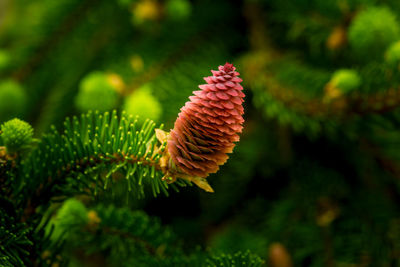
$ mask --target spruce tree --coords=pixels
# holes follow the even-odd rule
[[[0,266],[262,266],[281,267],[304,266],[398,266],[400,262],[400,152],[400,2],[396,0],[267,0],[7,0],[0,2]]]

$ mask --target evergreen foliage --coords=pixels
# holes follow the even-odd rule
[[[10,0],[0,2],[0,266],[87,267],[108,266],[268,266],[272,267],[315,266],[400,266],[400,261],[400,54],[400,2],[396,0],[237,0]],[[238,142],[232,131],[241,132],[241,119],[224,113],[231,105],[214,103],[219,96],[237,102],[237,111],[241,110],[239,100],[215,89],[228,90],[230,75],[217,72],[227,62],[233,63],[240,75],[244,98],[243,131]],[[214,159],[215,165],[204,164],[204,158]],[[216,173],[212,173],[229,156],[229,160]],[[210,106],[226,116],[219,118]],[[201,79],[212,74],[216,80]],[[193,184],[216,193],[204,192]]]
[[[249,266],[253,267],[262,265],[262,260],[258,257],[253,255],[248,252],[242,253],[243,252],[238,252],[237,254],[231,255],[222,254],[217,256],[211,257],[207,262],[207,266],[216,266],[214,267],[221,266]]]
[[[24,167],[20,175],[30,180],[28,188],[34,188],[42,183],[43,190],[55,184],[62,190],[76,190],[76,193],[83,193],[89,189],[95,196],[99,190],[108,189],[115,181],[122,180],[127,191],[140,198],[144,196],[144,185],[149,185],[154,196],[162,192],[167,193],[166,189],[169,187],[166,182],[161,180],[163,176],[159,163],[161,155],[160,151],[165,149],[165,143],[158,147],[154,131],[155,123],[148,119],[139,127],[138,120],[131,115],[118,117],[116,111],[103,113],[91,112],[82,115],[80,119],[74,117],[65,121],[62,135],[53,127],[52,132],[44,136],[37,149],[33,151],[28,159],[22,163]],[[171,187],[176,188],[174,183]]]
[[[29,257],[29,246],[33,245],[32,241],[28,238],[28,234],[32,231],[27,224],[18,222],[13,216],[16,212],[12,210],[12,204],[6,202],[8,201],[2,198],[2,205],[0,217],[1,226],[0,227],[0,262],[1,266],[9,267],[18,266],[24,266],[24,258]]]
[[[107,259],[110,265],[119,266],[130,266],[145,265],[149,258],[153,258],[154,263],[167,259],[176,249],[176,238],[169,229],[164,229],[156,219],[148,217],[143,211],[136,211],[133,212],[126,208],[122,208],[118,209],[112,206],[105,206],[101,205],[97,206],[92,209],[88,209],[80,202],[74,199],[70,199],[64,203],[58,212],[52,223],[55,225],[55,233],[59,233],[58,237],[66,240],[69,251],[62,257],[68,259],[74,251],[82,249],[86,247],[92,247],[84,252],[90,255],[96,253],[109,255]],[[99,244],[96,246],[91,246],[94,244]]]

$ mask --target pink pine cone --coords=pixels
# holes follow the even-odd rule
[[[224,164],[228,158],[227,153],[231,153],[235,145],[234,142],[240,141],[238,134],[242,131],[244,119],[242,117],[244,110],[242,105],[244,96],[243,88],[240,84],[242,81],[232,64],[227,63],[223,66],[219,66],[218,71],[211,70],[213,76],[203,78],[208,83],[199,86],[201,90],[193,92],[194,96],[189,97],[190,101],[182,107],[173,129],[170,134],[168,142],[168,151],[173,161],[178,168],[189,176],[206,177],[208,174],[217,172],[220,165]]]

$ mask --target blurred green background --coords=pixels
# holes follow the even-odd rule
[[[167,130],[171,129],[180,109],[205,76],[211,75],[210,71],[227,62],[233,63],[241,74],[245,91],[245,126],[241,138],[229,160],[219,172],[207,178],[215,190],[214,194],[204,193],[194,186],[169,195],[127,202],[125,196],[96,200],[103,204],[112,204],[118,209],[138,210],[158,219],[174,233],[187,250],[198,248],[228,253],[249,250],[265,260],[265,265],[277,267],[302,266],[400,266],[400,14],[400,2],[396,0],[202,0],[0,0],[0,124],[16,116],[31,123],[38,138],[53,125],[60,127],[65,118],[91,110],[108,111],[115,109],[165,124]],[[137,263],[113,245],[115,250],[93,249],[100,243],[71,234],[65,237],[67,246],[60,254],[69,256],[71,266],[154,266],[147,262]],[[58,213],[70,214],[65,203]],[[68,202],[75,208],[86,209],[78,203]],[[88,200],[79,200],[89,206]]]

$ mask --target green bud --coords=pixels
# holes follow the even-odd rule
[[[0,137],[2,138],[3,142],[6,147],[8,153],[13,154],[21,151],[29,147],[33,140],[33,129],[30,124],[26,122],[16,118],[11,120],[4,123],[1,127],[1,133]]]
[[[396,41],[398,42],[393,43],[387,50],[385,54],[385,60],[390,64],[396,64],[400,62],[400,41]]]
[[[341,69],[334,72],[330,81],[330,84],[334,87],[338,89],[343,93],[347,93],[356,89],[361,85],[361,79],[357,72],[355,70],[347,69]]]
[[[83,225],[87,223],[88,221],[87,210],[83,203],[78,200],[74,198],[72,198],[65,201],[62,206],[59,210],[56,217],[57,223],[61,226],[69,227],[73,225]]]
[[[111,84],[107,74],[100,72],[92,72],[83,79],[80,85],[80,88],[75,100],[76,105],[80,112],[86,112],[90,110],[97,110],[101,112],[109,111],[117,107],[119,98],[116,88]]]
[[[141,119],[143,123],[146,118],[156,121],[159,119],[162,113],[162,109],[161,105],[157,99],[151,94],[150,86],[146,85],[136,90],[129,96],[125,100],[124,106],[124,110],[129,114],[134,115],[138,115],[140,121]]]
[[[358,13],[356,17],[353,20],[349,28],[349,41],[351,46],[356,54],[366,60],[370,60],[372,58],[380,60],[384,52],[389,45],[399,39],[400,35],[400,26],[395,16],[391,10],[385,7],[370,7]]]
[[[88,213],[86,208],[83,203],[74,198],[72,198],[65,201],[58,211],[56,216],[50,220],[51,222],[46,229],[48,233],[52,232],[51,238],[56,241],[60,239],[64,234],[70,235],[75,233],[77,229],[78,229],[85,225],[89,222]]]

